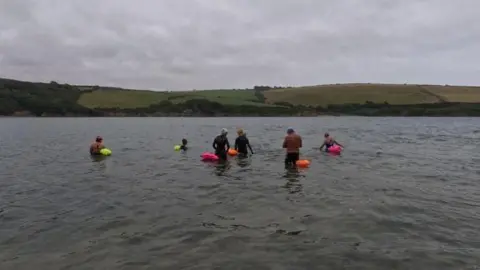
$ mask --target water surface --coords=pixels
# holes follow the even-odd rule
[[[480,120],[473,118],[392,118],[320,117],[316,118],[41,118],[0,118],[0,269],[350,269],[477,269],[480,259],[480,193],[479,152]],[[237,126],[245,129],[256,153],[248,160],[231,159],[225,167],[202,163],[198,155],[211,148],[212,139],[224,127],[228,128],[231,143]],[[298,171],[286,171],[283,166],[282,139],[288,126],[293,126],[304,139],[302,156],[312,160],[311,168]],[[341,156],[333,156],[317,151],[326,130],[347,147]],[[93,160],[88,156],[88,146],[96,135],[102,135],[113,153],[111,157]],[[187,153],[175,152],[172,147],[184,137],[189,140],[190,148]]]

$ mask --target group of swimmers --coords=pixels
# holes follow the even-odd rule
[[[302,137],[295,132],[293,128],[287,128],[287,134],[284,139],[282,147],[286,149],[285,166],[294,166],[300,157],[300,148],[302,148]],[[212,146],[217,156],[223,161],[227,159],[227,154],[230,148],[230,144],[227,137],[228,133],[228,129],[223,128],[220,134],[214,138]],[[250,143],[246,136],[246,132],[242,129],[238,129],[237,132],[238,137],[235,140],[234,148],[240,156],[248,156],[248,148],[252,154],[254,154]],[[345,147],[338,142],[328,133],[324,133],[324,141],[320,148],[321,151],[325,146],[326,152],[332,146],[337,145],[343,148]],[[90,147],[90,155],[99,155],[101,149],[105,148],[102,137],[97,136],[95,140]],[[188,142],[184,137],[180,149],[186,151]]]
[[[222,160],[227,160],[227,153],[230,148],[230,144],[227,137],[228,131],[227,129],[223,128],[220,135],[216,136],[213,142],[212,146],[215,151],[215,155],[216,155]],[[235,141],[234,148],[240,156],[248,156],[248,148],[252,154],[254,155],[253,150],[247,137],[246,138],[246,134],[242,129],[238,129],[237,132],[238,136]]]

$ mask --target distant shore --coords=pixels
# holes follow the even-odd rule
[[[480,87],[466,86],[371,84],[343,84],[302,87],[258,86],[245,89],[174,91],[148,91],[96,86],[78,86],[54,82],[46,83],[29,82],[0,78],[0,115],[12,117],[304,117],[327,116],[351,116],[448,117],[454,116],[465,117],[480,117]]]

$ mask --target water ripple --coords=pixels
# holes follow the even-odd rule
[[[478,137],[479,120],[467,118],[394,118],[323,117],[319,118],[186,118],[17,119],[7,118],[0,119],[0,250],[1,269],[341,269],[474,269],[479,267],[480,239],[478,235],[480,199]],[[233,132],[238,126],[246,129],[256,153],[248,159],[232,159],[224,165],[202,163],[198,156],[211,148],[211,140],[224,126]],[[304,137],[302,157],[311,159],[312,167],[302,170],[284,170],[281,145],[285,130],[290,125]],[[86,153],[89,141],[100,133],[114,153],[111,157],[91,159]],[[341,156],[333,156],[318,151],[323,135],[326,130],[347,147]],[[184,137],[189,140],[190,148],[186,153],[173,151],[172,147]]]

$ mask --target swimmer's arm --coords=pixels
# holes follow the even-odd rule
[[[252,154],[253,154],[253,151],[248,139],[247,140],[247,144]]]
[[[286,137],[283,142],[283,143],[282,147],[285,148],[287,148],[287,142]]]
[[[322,150],[325,145],[325,141],[320,147],[320,150]]]
[[[216,151],[217,149],[217,147],[216,140],[214,140],[212,146]]]
[[[335,139],[334,142],[334,143],[342,147],[343,149],[344,147],[344,146],[336,141]]]
[[[236,138],[235,141],[234,149],[237,150],[238,150],[238,140],[240,139]]]
[[[302,148],[303,144],[303,142],[301,141],[303,141],[301,137],[299,137],[300,141],[299,139],[299,148]]]
[[[230,144],[228,138],[226,141],[227,150],[226,148],[227,152],[230,148]]]

